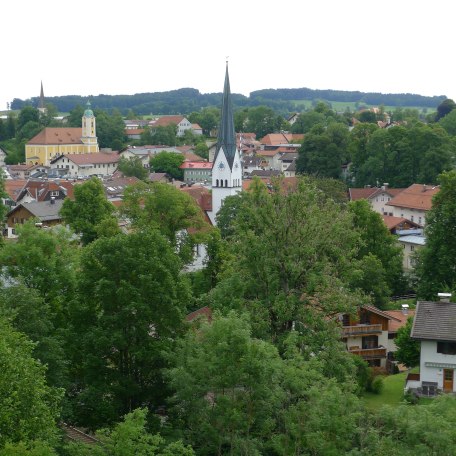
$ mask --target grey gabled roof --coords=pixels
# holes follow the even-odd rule
[[[219,125],[217,141],[217,155],[223,150],[231,170],[232,169],[236,150],[236,139],[234,126],[234,122],[231,98],[228,68],[228,64],[227,62],[222,104],[220,125]]]
[[[423,301],[418,301],[415,316],[411,334],[412,338],[419,339],[448,341],[456,341],[456,303],[437,301],[439,302]]]
[[[63,200],[56,199],[52,205],[49,201],[39,202],[34,202],[24,203],[16,206],[15,210],[19,209],[19,207],[23,207],[28,210],[31,214],[39,219],[43,222],[48,221],[57,220],[61,219],[59,213],[63,203]]]

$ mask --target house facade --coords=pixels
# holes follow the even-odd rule
[[[390,215],[397,217],[403,217],[413,222],[417,223],[421,226],[425,225],[426,214],[432,207],[432,198],[441,189],[437,186],[433,186],[418,184],[412,184],[411,186],[405,189],[385,204],[388,209],[388,213],[393,212]]]
[[[420,342],[420,375],[408,379],[406,388],[416,390],[418,394],[433,395],[439,390],[450,393],[456,392],[455,372],[456,368],[456,303],[449,302],[450,294],[440,293],[441,301],[419,301],[416,308],[416,312],[410,337]]]
[[[16,232],[15,230],[17,225],[22,224],[31,219],[35,219],[42,227],[51,227],[59,224],[63,221],[59,214],[64,200],[51,200],[49,201],[24,203],[25,204],[20,204],[14,208],[7,214],[4,234],[9,238],[16,238]]]
[[[50,165],[52,170],[55,170],[63,175],[71,178],[84,177],[88,177],[96,175],[101,176],[113,175],[117,168],[119,160],[119,154],[115,153],[107,153],[99,152],[97,153],[62,155],[52,160]]]
[[[373,306],[366,306],[359,308],[357,317],[353,317],[347,314],[343,314],[339,316],[341,327],[342,339],[345,343],[348,351],[353,354],[360,356],[372,366],[382,367],[386,367],[388,351],[391,351],[388,346],[389,342],[389,320],[397,320],[397,318],[389,315]]]
[[[180,167],[183,170],[184,176],[183,178],[185,183],[192,184],[197,182],[202,183],[207,183],[211,182],[212,178],[212,163],[200,161],[196,162],[192,161],[184,161]]]

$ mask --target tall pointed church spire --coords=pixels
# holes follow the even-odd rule
[[[45,112],[44,95],[43,84],[41,80],[40,100],[39,98],[39,101],[38,110],[43,113]]]
[[[217,149],[218,153],[224,152],[231,170],[232,169],[236,150],[236,138],[235,134],[233,112],[232,108],[230,86],[228,68],[228,62],[227,60],[223,97],[222,101],[221,118],[218,132],[217,145]]]

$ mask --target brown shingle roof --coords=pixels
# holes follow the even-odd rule
[[[349,197],[350,201],[356,201],[362,199],[367,199],[377,191],[377,188],[349,188]]]
[[[448,341],[456,341],[456,303],[437,301],[439,302],[423,301],[418,301],[413,325],[411,335],[412,338],[419,339]]]
[[[432,197],[441,189],[437,186],[430,186],[419,184],[412,184],[411,186],[401,192],[392,199],[386,205],[398,207],[411,208],[422,210],[430,210],[432,206]]]
[[[47,127],[39,133],[34,137],[28,141],[27,145],[44,145],[67,144],[82,144],[81,138],[82,134],[82,128],[59,128]]]
[[[402,228],[402,226],[413,226],[418,228],[421,226],[420,225],[407,219],[403,217],[397,217],[393,216],[383,215],[383,219],[388,229],[390,230],[397,227]]]

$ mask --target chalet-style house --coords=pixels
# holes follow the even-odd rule
[[[77,154],[62,155],[53,159],[50,164],[52,170],[55,170],[66,177],[74,178],[83,177],[88,177],[96,175],[101,176],[106,176],[111,175],[116,171],[119,160],[119,154],[115,152],[106,153],[102,152],[97,153]]]
[[[345,343],[348,351],[353,354],[360,356],[372,366],[387,367],[387,360],[388,352],[393,351],[389,345],[389,321],[394,320],[400,325],[401,319],[380,310],[373,306],[366,305],[359,309],[356,319],[347,314],[340,315],[339,318],[341,325],[342,339]]]
[[[456,366],[456,303],[450,302],[451,293],[439,293],[441,301],[418,301],[411,334],[412,338],[420,341],[420,374],[409,375],[407,379],[406,388],[414,391],[419,395],[433,395],[440,391],[452,393],[456,392],[455,372]]]
[[[39,223],[41,227],[49,227],[57,225],[61,223],[62,219],[59,213],[63,203],[63,200],[59,200],[51,199],[50,201],[32,202],[20,204],[13,208],[6,216],[6,224],[4,233],[7,237],[12,238],[16,237],[15,229],[18,224],[22,224],[31,219],[35,219],[37,223]]]
[[[396,217],[403,217],[424,227],[426,214],[432,207],[432,198],[439,190],[439,186],[432,186],[421,184],[413,184],[402,191],[389,201],[386,202],[387,212]]]
[[[26,164],[43,165],[49,166],[52,159],[64,154],[80,154],[95,153],[99,152],[99,148],[96,133],[96,122],[94,114],[90,107],[90,103],[87,103],[87,107],[82,118],[82,128],[59,128],[47,127],[26,143],[25,150]]]
[[[46,181],[29,179],[22,187],[16,197],[16,204],[22,204],[32,202],[42,202],[54,200],[62,200],[67,197],[72,198],[74,183],[69,181],[61,180]]]

